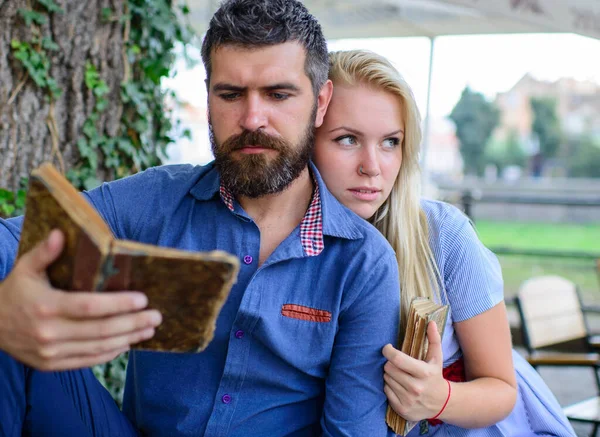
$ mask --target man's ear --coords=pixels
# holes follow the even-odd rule
[[[207,93],[209,92],[209,79],[207,78],[204,80],[205,84]]]
[[[323,122],[324,117],[333,94],[333,84],[331,80],[327,80],[325,84],[322,87],[317,97],[317,108],[315,122],[315,127],[317,128],[321,126]]]

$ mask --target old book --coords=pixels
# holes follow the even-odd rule
[[[24,221],[20,240],[18,256],[28,251],[45,238],[52,229],[60,229],[65,236],[65,247],[58,259],[48,268],[48,275],[51,285],[61,290],[106,292],[130,290],[145,292],[149,301],[148,307],[160,310],[164,321],[156,330],[155,336],[132,347],[138,349],[178,352],[199,352],[206,348],[213,337],[217,317],[237,277],[239,262],[237,258],[223,252],[192,252],[116,239],[108,226],[97,212],[77,190],[50,164],[44,164],[31,173],[26,201]]]
[[[442,305],[434,302],[427,298],[421,297],[415,297],[412,301],[409,309],[405,335],[402,344],[401,351],[406,354],[416,359],[423,360],[426,358],[428,349],[427,328],[430,321],[435,321],[440,336],[442,337],[448,314],[449,305]],[[412,428],[419,422],[417,421],[409,421],[395,413],[393,409],[388,405],[386,416],[386,422],[391,429],[397,434],[403,436],[407,435]]]

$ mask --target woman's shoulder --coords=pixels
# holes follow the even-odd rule
[[[448,229],[457,228],[461,228],[466,224],[470,223],[470,219],[459,209],[453,205],[442,201],[423,198],[420,200],[421,208],[425,214],[427,219],[429,230],[438,230],[444,228]]]

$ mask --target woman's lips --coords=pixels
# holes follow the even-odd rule
[[[371,201],[376,200],[379,196],[381,190],[375,188],[361,187],[354,188],[350,188],[349,190],[354,197],[360,200],[365,201]]]

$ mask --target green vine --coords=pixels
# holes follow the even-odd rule
[[[166,156],[166,147],[174,141],[172,115],[165,102],[166,97],[175,98],[174,94],[160,85],[170,75],[175,61],[175,44],[187,45],[194,34],[183,20],[190,10],[183,4],[176,6],[172,0],[126,0],[123,11],[106,8],[97,10],[102,23],[120,23],[123,30],[123,45],[121,53],[124,66],[124,72],[119,92],[123,111],[117,135],[109,136],[98,125],[109,104],[110,89],[102,76],[103,72],[90,58],[85,64],[84,85],[94,100],[92,110],[84,122],[76,144],[79,155],[75,162],[70,162],[67,176],[78,189],[91,189],[100,183],[102,178],[117,179],[161,163]],[[10,105],[29,78],[45,93],[50,105],[47,125],[52,137],[53,156],[60,161],[63,172],[64,166],[58,146],[59,133],[54,114],[54,103],[62,94],[57,82],[50,74],[52,54],[61,48],[50,38],[41,36],[40,26],[47,24],[50,14],[64,12],[53,0],[31,0],[29,7],[18,11],[31,35],[29,39],[21,41],[14,39],[11,43],[13,56],[23,66],[23,74],[8,100]],[[118,359],[93,369],[96,376],[109,390],[117,402],[121,403],[126,363],[124,354]],[[22,214],[26,190],[23,185],[16,194],[0,188],[0,215],[8,216]]]
[[[18,94],[29,78],[33,80],[36,85],[46,93],[46,97],[50,103],[50,108],[47,120],[47,124],[51,134],[53,147],[53,154],[56,155],[62,167],[65,168],[58,147],[58,136],[54,114],[54,103],[60,96],[62,92],[57,82],[51,75],[50,69],[51,65],[50,58],[51,53],[59,50],[59,46],[49,37],[42,36],[39,26],[45,25],[48,19],[47,15],[55,13],[63,13],[62,9],[52,0],[35,0],[35,6],[42,10],[27,9],[19,8],[18,13],[24,21],[26,26],[30,29],[30,39],[22,41],[15,39],[11,39],[11,47],[14,58],[19,61],[23,68],[23,72],[17,85],[10,96],[7,103],[12,104]],[[27,180],[22,178],[18,191],[13,192],[0,187],[0,217],[7,217],[22,214],[24,210]]]
[[[65,13],[53,0],[35,0],[36,6],[40,7],[45,11],[19,8],[18,12],[25,22],[26,26],[31,30],[31,37],[29,41],[20,41],[14,38],[11,42],[11,46],[15,59],[19,60],[29,76],[39,87],[47,92],[50,99],[55,100],[60,96],[61,90],[58,86],[57,81],[50,75],[50,60],[47,53],[58,51],[59,47],[50,37],[42,37],[39,26],[45,25],[48,20],[47,15],[55,13]],[[17,95],[15,93],[9,101],[13,99]],[[16,93],[21,89],[17,86]],[[22,81],[26,80],[25,76]]]
[[[23,178],[20,182],[20,187],[16,194],[8,190],[0,188],[0,217],[5,218],[22,214],[24,210],[26,195],[27,178]]]
[[[100,17],[103,22],[120,21],[124,26],[124,44],[122,54],[125,66],[125,72],[120,91],[123,113],[119,135],[108,137],[96,129],[96,122],[108,104],[105,96],[109,90],[95,66],[89,60],[86,66],[85,83],[96,99],[94,110],[83,125],[83,134],[77,143],[81,159],[66,176],[81,189],[91,189],[100,183],[97,177],[100,161],[104,169],[109,171],[113,179],[120,178],[161,163],[166,156],[166,147],[175,140],[172,136],[173,126],[170,112],[165,105],[165,98],[169,92],[161,88],[162,79],[168,77],[175,60],[173,50],[176,43],[188,44],[193,33],[178,20],[169,0],[128,0],[124,11],[120,13],[109,8],[101,8]],[[183,4],[179,8],[183,16],[190,12]]]

